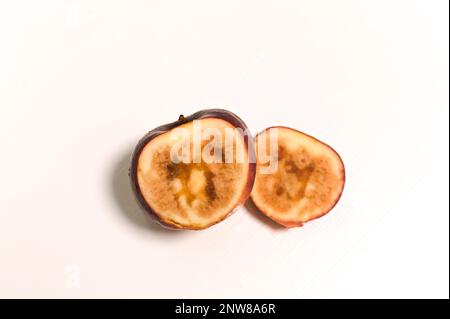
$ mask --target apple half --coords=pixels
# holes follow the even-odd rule
[[[226,110],[218,109],[207,109],[186,117],[182,116],[175,122],[155,128],[140,140],[133,153],[130,171],[131,184],[139,203],[155,220],[167,228],[198,230],[207,228],[223,220],[248,199],[255,179],[256,164],[253,140],[244,122],[234,114]]]
[[[251,195],[253,202],[260,211],[276,222],[286,227],[299,227],[309,221],[320,217],[328,213],[336,204],[340,198],[344,188],[345,180],[345,169],[342,159],[334,149],[313,137],[294,129],[283,127],[271,127],[258,134],[255,138],[255,142],[257,149],[257,170],[255,183]]]

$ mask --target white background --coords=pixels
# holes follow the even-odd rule
[[[0,297],[211,297],[307,297],[449,297],[449,262],[448,35],[448,0],[421,1],[278,1],[160,1],[2,1],[0,5],[0,156]],[[342,199],[332,213],[299,229],[281,230],[250,207],[239,209],[229,220],[202,232],[170,232],[148,222],[132,198],[127,177],[128,159],[137,140],[151,128],[208,107],[224,107],[240,115],[254,132],[273,125],[288,125],[316,136],[336,148],[346,163],[348,181]]]

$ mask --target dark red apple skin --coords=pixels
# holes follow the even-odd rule
[[[239,128],[245,131],[249,131],[245,122],[233,113],[224,109],[205,109],[185,117],[181,115],[177,121],[160,126],[150,131],[140,139],[133,152],[129,172],[132,190],[141,208],[148,213],[151,218],[165,228],[176,230],[186,229],[193,230],[200,230],[195,228],[180,227],[167,223],[161,219],[159,215],[146,201],[139,187],[137,176],[137,171],[139,158],[145,146],[155,138],[160,135],[165,133],[183,124],[196,120],[211,118],[216,118],[224,120],[232,124],[235,128]],[[244,137],[245,146],[248,151],[249,165],[249,172],[246,187],[236,207],[242,205],[249,198],[255,180],[256,172],[256,154],[253,139],[250,135]],[[231,215],[237,209],[233,209],[228,215],[203,229],[207,228],[222,221]]]
[[[337,156],[342,164],[342,172],[343,176],[342,187],[339,195],[335,202],[330,209],[324,211],[319,215],[304,222],[292,222],[282,221],[273,217],[271,217],[257,205],[253,199],[250,199],[253,203],[256,208],[264,215],[275,222],[287,228],[302,227],[306,223],[313,221],[326,215],[332,210],[334,209],[337,204],[340,200],[344,191],[345,186],[346,182],[346,171],[344,163],[342,158],[336,150],[326,143],[308,134],[298,130],[289,127],[283,126],[273,126],[265,129],[259,133],[255,136],[254,141],[256,141],[257,137],[264,132],[274,128],[287,129],[297,132],[309,137],[314,140],[324,145],[332,152]]]

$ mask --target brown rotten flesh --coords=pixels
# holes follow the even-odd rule
[[[286,227],[298,227],[309,221],[327,214],[337,203],[343,190],[345,181],[345,171],[343,163],[337,152],[324,143],[308,135],[293,129],[284,127],[272,127],[258,134],[256,138],[258,164],[255,183],[251,196],[252,200],[259,210],[276,222]],[[267,157],[266,163],[259,159]]]
[[[219,222],[228,216],[249,197],[255,177],[254,148],[252,139],[241,133],[247,128],[242,120],[232,113],[224,110],[213,109],[198,112],[186,118],[182,117],[176,122],[162,126],[148,133],[139,143],[134,152],[130,174],[134,191],[142,207],[161,224],[170,228],[200,230]]]

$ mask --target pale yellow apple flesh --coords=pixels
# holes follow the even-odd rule
[[[258,163],[256,173],[256,178],[251,197],[256,206],[266,215],[281,225],[288,227],[294,227],[301,226],[306,222],[324,215],[332,209],[339,199],[343,190],[345,181],[345,171],[343,163],[340,157],[331,147],[312,137],[296,130],[284,127],[276,127],[265,130],[256,137]],[[268,153],[270,141],[270,132],[273,128],[277,130],[278,140],[277,152],[278,150],[277,169],[268,174],[261,169],[268,165],[259,161],[263,148],[257,146],[266,144],[264,151]]]
[[[201,142],[201,149],[196,149],[192,138],[195,128],[192,121],[181,125],[152,139],[143,149],[138,159],[137,172],[137,180],[140,191],[144,199],[162,223],[174,228],[189,229],[204,229],[224,219],[244,200],[243,193],[249,195],[248,176],[255,173],[250,171],[248,155],[243,137],[237,133],[231,141],[226,139],[226,130],[230,131],[236,128],[226,121],[216,118],[200,119],[202,135],[206,134],[207,130],[211,128],[218,132],[223,146],[221,163],[204,161],[201,152],[209,152],[204,149],[212,137],[207,138]],[[184,142],[188,143],[190,151],[190,157],[188,162],[174,162],[171,153],[174,146]],[[225,151],[230,151],[231,149],[234,155],[232,161],[225,161]],[[237,154],[242,157],[237,160]]]

